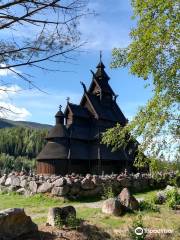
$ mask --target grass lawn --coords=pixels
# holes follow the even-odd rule
[[[26,213],[32,217],[33,221],[39,224],[45,223],[49,207],[58,207],[69,205],[73,205],[76,209],[78,218],[81,218],[85,220],[89,223],[97,226],[107,231],[113,232],[124,231],[133,224],[133,220],[137,218],[138,212],[125,214],[124,216],[118,217],[107,215],[102,213],[98,202],[92,202],[96,200],[94,198],[91,202],[90,199],[86,202],[78,201],[73,201],[65,200],[57,198],[51,198],[48,196],[42,195],[38,195],[27,197],[11,193],[12,194],[0,194],[0,210],[8,208],[12,208],[16,207],[24,208]],[[145,227],[153,229],[172,229],[175,233],[172,239],[176,240],[180,239],[180,221],[180,214],[176,213],[165,205],[160,205],[160,212],[143,211],[141,213]],[[155,193],[157,191],[151,191],[145,193],[135,194],[135,197],[139,198],[143,198],[146,200],[150,199]]]

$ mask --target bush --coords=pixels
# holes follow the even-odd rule
[[[177,171],[175,176],[171,179],[169,179],[168,184],[176,187],[180,187],[180,172],[178,171]]]
[[[67,218],[66,223],[67,221],[67,226],[70,228],[78,228],[76,227],[80,226],[80,224],[82,221],[82,219],[79,219],[77,218],[73,215],[69,215]]]
[[[169,207],[173,209],[174,207],[175,209],[175,206],[180,204],[180,194],[179,194],[177,189],[176,188],[172,188],[174,189],[169,190],[166,192],[166,196],[167,198],[166,203],[168,206]]]
[[[55,226],[59,228],[63,228],[63,226],[65,226],[69,228],[76,228],[80,226],[80,223],[84,220],[76,218],[77,217],[72,214],[71,214],[65,219],[67,220],[63,220],[60,215],[57,215],[55,218]]]
[[[13,170],[17,171],[21,171],[23,168],[25,171],[29,171],[31,169],[35,169],[36,163],[35,159],[30,159],[27,157],[18,156],[18,157],[11,156],[8,154],[3,153],[1,154],[0,155],[0,168],[1,172],[5,172],[8,173],[12,171]]]
[[[58,228],[62,228],[64,224],[64,222],[60,216],[61,215],[56,215],[55,218],[55,226]]]
[[[114,193],[112,184],[106,185],[107,184],[103,184],[103,189],[102,198],[105,199],[114,198],[115,197],[115,193]]]
[[[159,212],[160,210],[159,209],[153,202],[149,201],[141,201],[139,204],[139,210],[142,211],[146,211]]]
[[[162,204],[166,202],[166,196],[165,192],[161,191],[159,191],[158,193],[157,191],[157,195],[156,193],[153,197],[152,195],[151,203],[156,204]]]
[[[129,228],[129,238],[132,240],[145,240],[145,238],[147,234],[144,230],[144,224],[142,218],[142,216],[140,215],[138,215],[137,219],[134,220],[131,228]],[[142,233],[141,235],[137,235],[136,233],[136,229],[139,228],[141,231],[142,229]]]

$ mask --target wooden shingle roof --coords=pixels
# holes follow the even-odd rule
[[[99,118],[106,120],[108,120],[114,122],[124,122],[126,118],[125,117],[115,102],[112,102],[112,105],[109,107],[107,107],[101,104],[101,103],[97,97],[97,96],[94,95],[90,93],[86,93],[85,95],[89,100],[93,106],[93,107],[97,113]]]
[[[111,93],[109,94],[115,95],[115,94],[111,87],[106,80],[105,82],[104,79],[100,79],[96,77],[95,73],[91,70],[91,71],[93,75],[93,81],[92,81],[90,86],[88,92],[92,93],[94,86],[95,85],[96,85],[100,88],[102,92],[107,93]]]
[[[68,152],[69,150],[66,144],[60,144],[62,143],[48,141],[44,148],[43,149],[37,157],[37,160],[50,159],[48,160],[57,159],[67,159],[68,157]]]
[[[104,69],[105,67],[102,61],[100,61],[96,68],[97,68],[97,70],[95,74],[96,77],[104,80],[105,81],[106,80],[107,82],[110,78],[107,74]]]
[[[69,136],[68,133],[68,132],[65,126],[61,124],[56,124],[49,132],[46,138],[48,141],[48,139],[57,138],[67,138]]]
[[[69,102],[65,111],[65,115],[68,109],[69,108],[74,116],[76,116],[84,118],[88,118],[90,117],[89,113],[87,109],[79,105],[74,104],[70,103]]]

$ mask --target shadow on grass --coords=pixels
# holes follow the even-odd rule
[[[83,234],[83,236],[87,237],[88,240],[92,240],[96,239],[97,240],[112,239],[112,236],[103,229],[100,228],[94,225],[86,224],[86,225],[84,224],[76,230],[79,230],[77,231]]]
[[[74,199],[75,198],[69,198],[66,200],[72,202],[76,202],[83,203],[81,202],[85,203],[83,202],[88,203],[100,201],[102,200],[102,196],[100,195],[97,196],[89,196],[85,197],[85,196],[78,197]]]
[[[76,239],[72,239],[69,237],[63,236],[65,235],[57,232],[57,233],[52,232],[38,231],[39,232],[27,234],[22,236],[15,239],[13,240],[57,240],[55,239],[60,240],[58,239],[67,240],[74,240]]]
[[[54,234],[49,232],[39,231],[38,232],[26,234],[14,239],[15,240],[54,240],[58,237]],[[69,240],[68,238],[67,240]]]
[[[111,240],[115,239],[109,233],[102,229],[94,225],[86,224],[88,223],[83,223],[83,224],[75,229],[76,228],[70,229],[59,229],[59,230],[55,228],[45,228],[42,230],[38,232],[24,235],[13,240],[60,240],[58,239],[67,240],[86,240],[84,239],[93,240]]]

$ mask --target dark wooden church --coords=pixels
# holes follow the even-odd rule
[[[80,173],[84,174],[87,173],[99,174],[106,173],[119,173],[125,170],[133,171],[133,164],[135,156],[134,151],[135,153],[136,146],[127,149],[121,149],[113,153],[106,145],[101,144],[101,133],[107,129],[113,127],[116,123],[120,123],[123,127],[127,122],[127,120],[117,104],[116,101],[117,96],[109,85],[110,78],[105,71],[105,67],[100,58],[96,73],[92,71],[92,81],[88,90],[85,85],[81,81],[84,91],[80,104],[78,105],[68,102],[64,113],[60,109],[55,116],[56,120],[56,124],[50,131],[47,137],[46,136],[47,143],[40,153],[37,157],[37,174],[55,174]]]

